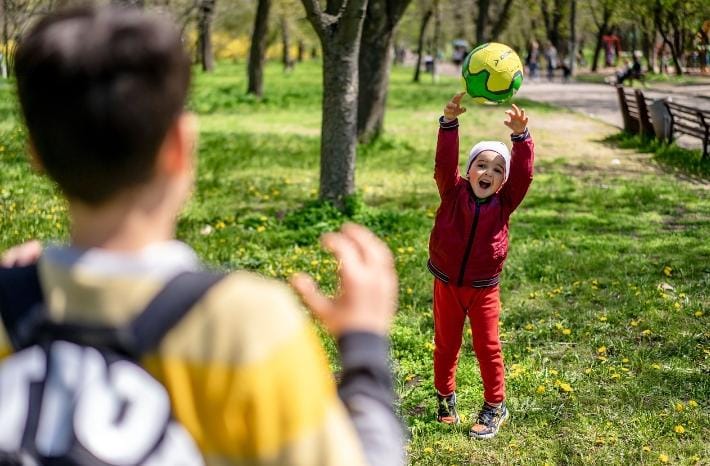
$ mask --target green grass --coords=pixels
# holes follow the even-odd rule
[[[666,458],[673,464],[709,464],[707,440],[710,436],[710,334],[707,327],[710,280],[710,205],[706,183],[648,169],[633,172],[598,168],[577,154],[545,149],[574,136],[574,132],[558,132],[538,141],[535,181],[525,201],[511,220],[511,247],[503,278],[501,329],[507,368],[507,389],[512,418],[496,439],[484,442],[469,441],[466,433],[473,413],[480,406],[482,389],[477,367],[466,336],[458,374],[460,407],[466,422],[453,428],[435,423],[432,371],[432,278],[426,269],[428,237],[438,201],[432,173],[437,113],[459,86],[457,80],[444,78],[437,84],[411,84],[409,69],[394,69],[384,138],[358,149],[357,194],[350,217],[379,233],[394,250],[401,285],[400,308],[392,334],[392,350],[400,410],[410,431],[409,462],[416,465],[485,464],[656,464]],[[221,63],[214,75],[197,75],[190,106],[201,116],[199,176],[195,195],[180,220],[177,236],[189,242],[208,263],[229,269],[244,268],[281,279],[300,269],[312,273],[326,289],[333,290],[334,263],[317,245],[318,236],[347,220],[344,215],[316,200],[318,184],[321,72],[317,64],[307,63],[285,76],[275,63],[266,67],[266,98],[260,101],[245,96],[245,68]],[[50,183],[31,173],[25,158],[25,143],[9,87],[0,88],[0,249],[30,238],[64,240],[67,233],[66,208]],[[469,105],[461,127],[462,152],[479,139],[508,137],[502,122],[502,108]],[[537,124],[553,118],[580,118],[544,105],[522,102]],[[335,362],[332,342],[324,336],[324,344]],[[587,141],[592,152],[606,145]]]

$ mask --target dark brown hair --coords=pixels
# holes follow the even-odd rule
[[[183,109],[190,81],[190,64],[182,46],[180,36],[173,24],[166,19],[134,9],[111,7],[83,7],[54,13],[40,20],[22,39],[16,54],[16,74],[19,99],[31,140],[38,156],[49,176],[55,180],[67,196],[94,205],[100,204],[122,190],[149,180],[153,174],[156,154],[169,129]]]

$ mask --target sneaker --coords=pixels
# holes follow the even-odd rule
[[[496,407],[484,402],[483,406],[479,412],[476,424],[470,429],[469,434],[470,437],[478,439],[489,439],[495,436],[503,422],[510,416],[504,401],[501,405]]]
[[[456,394],[454,393],[448,396],[443,396],[437,393],[438,408],[437,421],[447,424],[460,424],[460,418],[456,409]]]

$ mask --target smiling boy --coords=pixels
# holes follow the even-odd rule
[[[484,403],[469,433],[472,438],[493,438],[508,415],[505,399],[504,366],[498,328],[500,309],[500,276],[508,250],[508,219],[523,199],[532,180],[534,145],[527,129],[528,119],[524,111],[513,105],[506,113],[509,119],[503,123],[512,130],[512,155],[504,143],[496,141],[481,141],[471,149],[463,176],[459,172],[458,116],[467,110],[459,105],[464,93],[459,93],[447,104],[440,120],[434,175],[441,200],[430,239],[428,268],[435,277],[433,302],[435,331],[434,378],[438,404],[437,421],[454,425],[460,422],[456,407],[456,371],[466,315],[471,321],[473,345],[479,363],[484,389]]]

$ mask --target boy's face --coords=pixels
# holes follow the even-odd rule
[[[475,159],[468,174],[470,183],[474,193],[479,198],[486,198],[496,193],[504,182],[505,168],[505,162],[502,156],[492,151],[487,150],[480,153]]]

